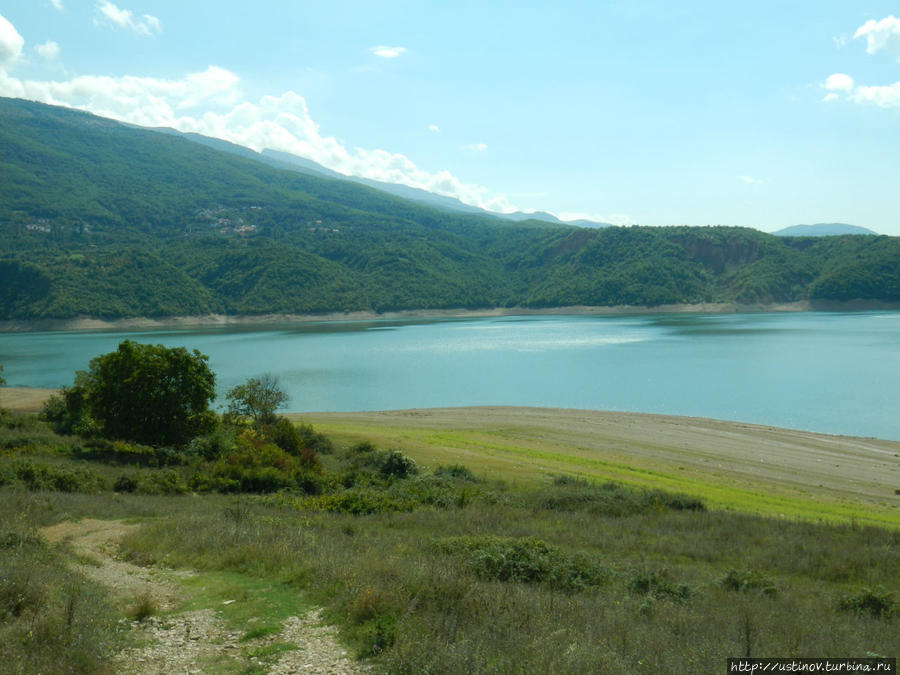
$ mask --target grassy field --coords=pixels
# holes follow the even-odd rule
[[[201,611],[233,637],[237,659],[201,654],[191,666],[204,672],[263,673],[297,647],[276,633],[284,620],[315,606],[338,628],[348,652],[376,671],[397,673],[546,672],[573,673],[721,673],[729,656],[897,656],[900,652],[900,531],[896,490],[899,444],[705,420],[579,411],[502,408],[298,415],[333,441],[319,446],[318,467],[292,483],[276,483],[289,457],[267,449],[276,464],[259,467],[242,494],[211,491],[209,478],[243,447],[265,451],[260,437],[214,456],[144,452],[120,443],[99,454],[75,437],[60,437],[32,417],[6,414],[0,431],[0,554],[0,637],[11,672],[116,672],[142,632],[139,619],[148,612],[172,626],[187,625],[185,617]],[[139,592],[123,597],[96,582],[77,547],[48,541],[40,529],[83,519],[116,519],[119,561],[161,578],[178,579],[179,602],[141,609]]]
[[[348,444],[366,438],[380,445],[397,447],[426,465],[463,463],[479,475],[536,486],[546,482],[549,475],[565,473],[593,480],[614,480],[633,485],[685,492],[703,497],[711,508],[810,521],[877,524],[897,528],[900,522],[900,442],[843,437],[714,420],[593,411],[516,408],[454,408],[366,413],[315,413],[293,416]]]

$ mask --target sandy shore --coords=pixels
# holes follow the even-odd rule
[[[13,410],[25,412],[36,412],[40,410],[46,400],[59,390],[51,389],[16,387],[0,387],[0,406]]]
[[[318,314],[291,314],[231,315],[215,314],[192,316],[151,318],[139,317],[107,320],[89,317],[66,319],[20,320],[0,321],[0,332],[68,331],[142,330],[153,329],[302,323],[308,322],[435,319],[543,315],[625,315],[683,313],[794,312],[811,310],[808,302],[762,305],[738,305],[730,303],[674,304],[651,307],[635,306],[572,306],[553,308],[500,308],[469,310],[461,309],[447,309],[405,310],[379,313],[364,311]]]

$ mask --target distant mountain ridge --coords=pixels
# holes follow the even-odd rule
[[[798,238],[775,236],[745,227],[622,227],[584,228],[533,219],[518,222],[480,213],[465,213],[403,198],[350,180],[323,175],[316,166],[290,166],[282,159],[214,139],[130,126],[79,111],[0,97],[0,320],[187,316],[205,314],[319,314],[340,312],[630,305],[644,307],[701,303],[732,303],[756,306],[802,300],[900,303],[900,238],[883,236]]]
[[[345,180],[363,184],[399,197],[423,203],[434,207],[456,212],[484,215],[506,220],[516,221],[537,220],[557,224],[568,224],[583,227],[608,227],[610,223],[596,222],[583,219],[571,222],[563,221],[552,214],[543,211],[502,213],[490,211],[466,204],[459,199],[396,183],[387,183],[366,178],[341,174],[325,167],[307,158],[280,151],[265,149],[260,153],[262,157],[274,159],[284,165],[295,167],[299,170],[340,180]]]
[[[794,237],[856,235],[877,235],[878,233],[863,227],[842,223],[816,223],[818,224],[806,225],[802,224],[781,229],[772,233],[777,236]]]

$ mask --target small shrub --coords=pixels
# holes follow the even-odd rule
[[[333,452],[333,445],[331,440],[325,435],[315,431],[311,425],[305,424],[301,424],[296,427],[297,432],[301,437],[304,447],[310,449],[319,454],[329,454]]]
[[[314,510],[348,514],[353,515],[369,515],[378,513],[401,512],[409,512],[415,508],[415,502],[402,497],[392,496],[381,490],[369,488],[352,488],[336,493],[306,498],[300,502],[302,507]]]
[[[393,497],[405,501],[410,501],[420,505],[426,505],[441,508],[448,508],[459,503],[462,490],[455,486],[449,481],[433,476],[422,476],[392,482],[386,491]]]
[[[0,428],[19,431],[34,431],[39,429],[44,426],[39,422],[37,417],[31,414],[13,411],[0,407]]]
[[[184,452],[168,447],[152,447],[128,441],[115,441],[99,438],[89,439],[83,446],[75,448],[74,453],[78,458],[119,465],[134,465],[148,467],[159,467],[183,465],[188,462],[188,455]]]
[[[290,454],[297,455],[306,447],[302,437],[298,430],[287,418],[281,417],[276,417],[272,423],[261,427],[262,435],[268,440]]]
[[[45,401],[40,414],[43,419],[48,422],[57,433],[68,435],[73,434],[85,415],[84,390],[76,387],[63,387],[58,395],[53,395]]]
[[[392,450],[382,457],[379,467],[381,474],[387,477],[399,478],[401,479],[418,474],[419,470],[415,461],[398,450]]]
[[[0,472],[0,485],[7,483],[18,483],[24,486],[28,491],[44,491],[96,493],[106,489],[106,482],[103,477],[87,469],[78,469],[70,470],[41,463],[19,460],[8,465],[4,471]]]
[[[191,488],[200,491],[268,493],[286,489],[300,489],[309,494],[320,492],[322,479],[317,466],[304,461],[303,456],[295,457],[276,445],[252,435],[239,441],[239,448],[218,459],[213,465],[201,468],[192,475],[189,481]]]
[[[457,464],[452,465],[440,466],[435,469],[434,474],[435,476],[471,482],[478,482],[475,476],[467,467]]]
[[[369,441],[363,441],[352,447],[350,451],[351,468],[357,470],[370,469],[378,472],[382,477],[389,478],[403,479],[420,473],[415,461],[398,450],[382,451],[377,450]]]
[[[841,610],[855,613],[859,615],[867,615],[877,618],[889,618],[898,612],[898,603],[894,600],[893,595],[882,586],[877,586],[873,588],[864,588],[855,594],[843,597],[838,605]]]
[[[13,565],[6,568],[0,578],[0,624],[14,618],[36,614],[43,608],[47,601],[47,592],[37,575],[30,569],[17,565]]]
[[[741,572],[734,570],[730,570],[721,581],[723,587],[729,590],[746,593],[753,591],[773,598],[778,592],[773,580],[769,577],[759,572],[751,570],[745,570]]]
[[[122,474],[116,481],[113,488],[115,492],[122,492],[131,493],[136,491],[138,486],[137,476],[133,475],[128,475]]]
[[[188,488],[177,472],[173,470],[166,470],[164,471],[150,471],[140,474],[138,482],[138,492],[142,494],[155,495],[175,495],[187,493]]]
[[[355,595],[350,605],[348,612],[348,617],[353,624],[362,624],[390,611],[390,598],[377,589],[367,588]]]
[[[199,456],[207,460],[213,461],[235,449],[235,441],[233,429],[230,425],[222,424],[218,424],[214,430],[208,434],[192,439],[187,448],[187,454],[192,455]]]
[[[640,568],[632,573],[628,583],[628,588],[633,594],[650,596],[658,600],[667,599],[681,602],[687,600],[691,593],[690,588],[685,584],[677,584],[672,581],[666,571],[652,571]]]
[[[42,547],[45,543],[43,538],[31,533],[25,533],[14,531],[0,532],[0,550],[5,549],[20,548],[28,546],[31,547]]]
[[[170,470],[144,470],[131,474],[124,474],[117,479],[113,489],[117,492],[125,492],[149,495],[177,495],[188,492],[188,487],[176,471]]]
[[[368,440],[364,440],[351,447],[350,452],[352,454],[361,454],[372,453],[376,452],[376,447]]]
[[[466,552],[466,566],[480,579],[494,581],[533,583],[546,583],[551,586],[565,591],[578,591],[605,583],[609,577],[609,571],[582,553],[567,553],[535,537],[509,538],[488,536],[484,537],[456,537],[440,540],[436,543],[439,550],[450,553]]]
[[[362,626],[358,633],[362,644],[358,654],[361,658],[376,656],[394,645],[397,637],[397,621],[394,615],[382,615],[367,622]]]
[[[137,597],[133,604],[126,610],[126,614],[132,621],[143,622],[148,618],[157,614],[159,609],[153,597],[149,593],[144,593]]]
[[[589,486],[590,484],[588,481],[582,478],[565,474],[559,474],[552,477],[552,484],[559,486],[566,485]]]
[[[594,484],[579,478],[564,476],[556,476],[553,481],[552,486],[537,493],[537,505],[544,510],[583,511],[593,514],[618,517],[671,510],[678,510],[705,511],[705,505],[700,499],[687,495],[655,490],[632,488],[611,481],[600,484]]]

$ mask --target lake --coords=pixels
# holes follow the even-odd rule
[[[398,321],[332,322],[148,331],[11,333],[0,334],[0,359],[9,386],[56,387],[72,383],[75,369],[86,369],[91,358],[114,349],[122,339],[197,349],[209,356],[221,393],[252,376],[275,373],[290,396],[288,409],[296,411],[350,411],[476,405],[514,405],[598,409],[709,417],[832,433],[900,440],[900,312],[700,315],[684,314],[633,316],[540,316]]]

